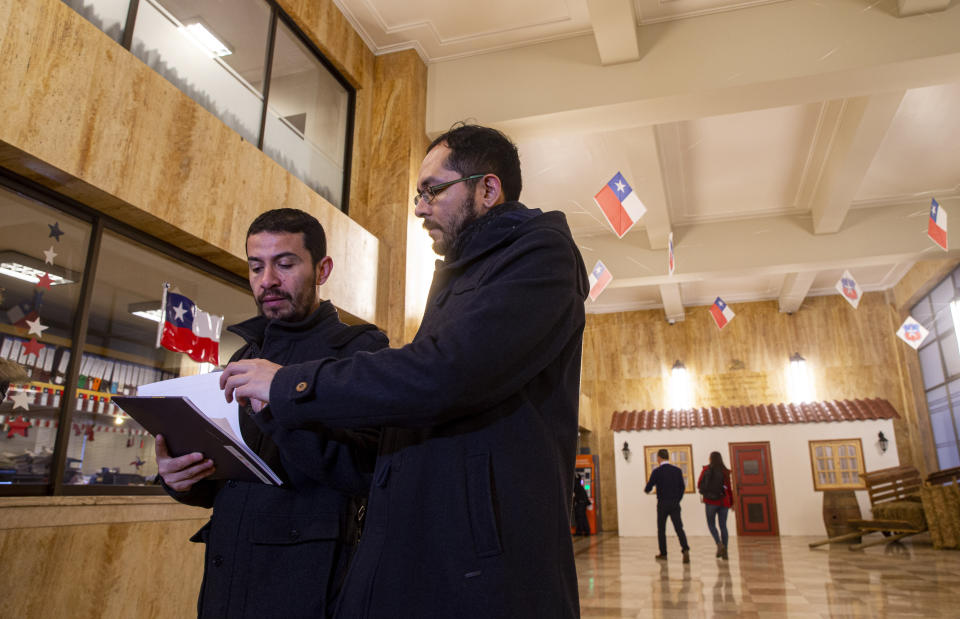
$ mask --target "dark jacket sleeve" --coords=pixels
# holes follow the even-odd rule
[[[379,428],[362,428],[355,430],[346,430],[326,427],[321,424],[292,429],[280,425],[268,407],[253,417],[262,431],[269,436],[277,446],[284,468],[294,485],[303,480],[323,482],[342,491],[353,494],[365,494],[369,491],[380,435]],[[388,345],[387,337],[380,332],[371,330],[361,334],[341,349],[341,355],[347,357],[360,351],[373,351],[384,348]]]
[[[220,487],[220,482],[216,480],[204,479],[194,484],[189,490],[182,492],[174,490],[168,486],[162,478],[158,476],[163,489],[173,498],[179,502],[189,505],[206,508],[212,508],[218,491]]]
[[[576,332],[583,329],[584,273],[576,249],[563,234],[548,228],[533,231],[498,255],[473,288],[459,289],[456,281],[449,295],[467,294],[477,302],[468,304],[455,318],[431,325],[429,333],[403,348],[358,354],[347,360],[326,360],[281,368],[271,385],[270,400],[273,415],[285,428],[320,422],[339,427],[379,426],[424,427],[491,408],[517,393],[567,346]]]
[[[649,493],[657,484],[657,475],[659,468],[657,468],[652,471],[649,479],[645,487],[644,492]]]

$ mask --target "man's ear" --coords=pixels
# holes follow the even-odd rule
[[[317,263],[315,267],[316,285],[319,286],[325,283],[331,274],[333,267],[333,261],[330,256],[326,256]]]
[[[484,210],[488,210],[493,207],[506,202],[502,190],[500,178],[493,174],[487,174],[481,180],[478,186],[482,193],[479,197],[479,203]]]

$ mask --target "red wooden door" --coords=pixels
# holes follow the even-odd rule
[[[769,442],[760,443],[730,443],[733,471],[733,482],[735,491],[737,530],[739,535],[779,535]]]

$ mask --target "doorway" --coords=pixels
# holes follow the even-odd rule
[[[733,471],[733,480],[736,506],[737,535],[761,535],[778,536],[779,532],[769,442],[753,442],[751,443],[730,443],[730,452]]]

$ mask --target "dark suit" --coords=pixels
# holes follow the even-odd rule
[[[685,484],[681,469],[666,462],[664,462],[653,471],[645,488],[645,492],[649,493],[653,487],[656,487],[658,501],[657,506],[657,527],[659,550],[661,555],[667,555],[665,528],[667,517],[671,519],[675,531],[683,551],[689,550],[682,522],[680,503],[685,491]]]

